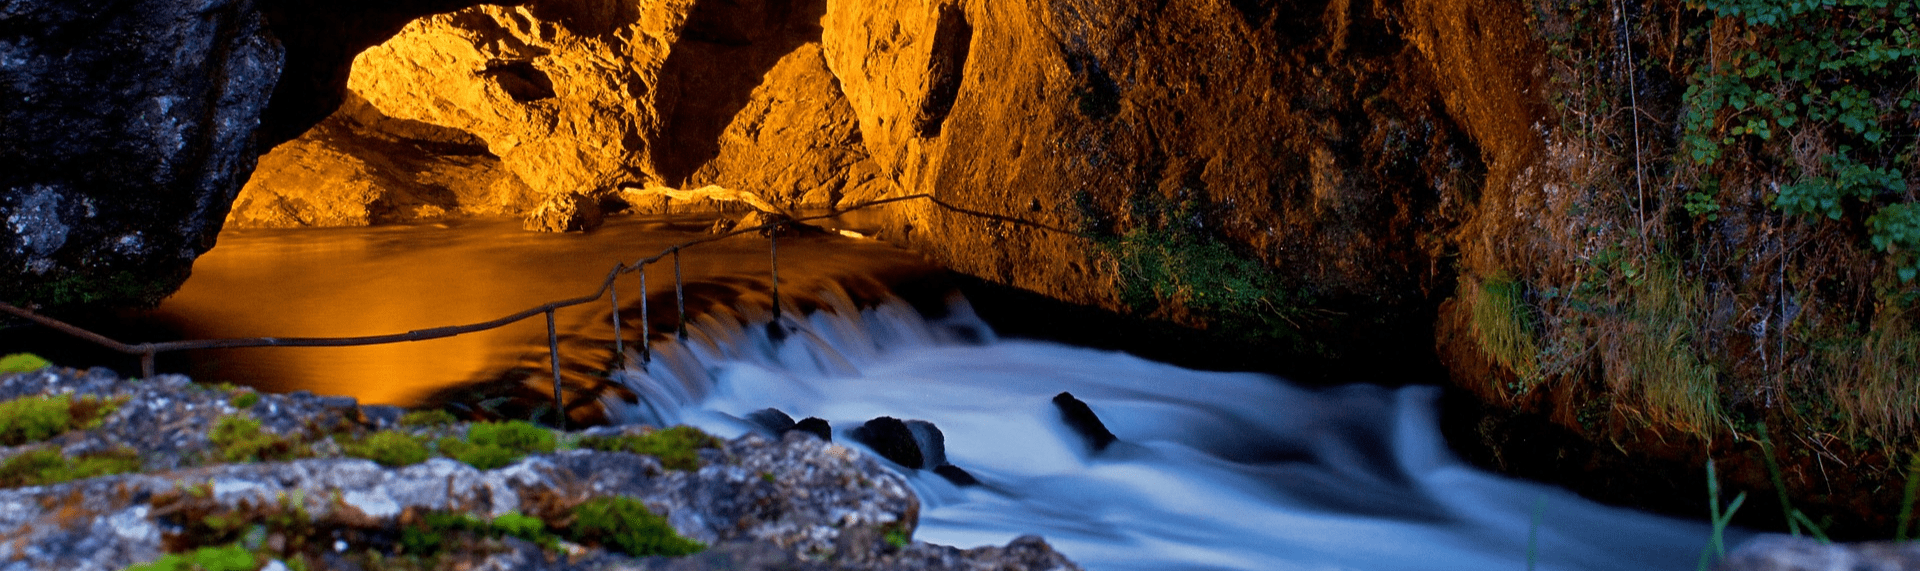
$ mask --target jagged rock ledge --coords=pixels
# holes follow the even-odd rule
[[[305,393],[246,395],[248,390],[196,385],[184,376],[164,375],[145,380],[124,380],[102,369],[78,370],[52,367],[0,377],[0,402],[36,395],[92,396],[122,402],[97,425],[16,447],[0,447],[0,462],[43,447],[56,446],[69,458],[114,449],[137,451],[142,472],[0,490],[0,570],[31,569],[115,570],[160,558],[208,514],[297,514],[314,536],[305,552],[319,568],[356,569],[352,554],[395,549],[403,528],[427,512],[448,511],[490,518],[514,512],[542,517],[592,498],[622,496],[640,500],[681,535],[710,545],[705,551],[686,557],[632,557],[591,546],[562,542],[555,550],[509,536],[441,555],[440,563],[471,569],[1035,569],[1079,569],[1038,537],[1021,537],[1005,547],[957,548],[906,540],[917,523],[919,504],[902,478],[862,453],[796,430],[777,441],[751,434],[700,452],[700,468],[671,471],[653,456],[579,449],[532,455],[491,471],[441,457],[398,469],[344,455],[331,435],[350,436],[399,427],[400,410]],[[300,443],[303,460],[225,464],[208,433],[218,418],[243,413],[260,422],[262,432]],[[640,434],[642,427],[600,427],[560,437],[563,444],[584,437]],[[276,531],[266,552],[289,541]],[[460,424],[417,431],[464,431]]]

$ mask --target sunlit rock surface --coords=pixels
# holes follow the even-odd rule
[[[150,0],[120,3],[112,8],[61,1],[23,0],[0,10],[0,137],[0,300],[63,305],[100,302],[152,304],[183,282],[192,259],[211,247],[234,196],[254,165],[254,131],[281,70],[282,51],[251,2]]]
[[[279,146],[260,158],[259,166],[235,202],[226,224],[236,228],[270,228],[348,226],[427,220],[451,216],[515,215],[533,209],[534,194],[475,138],[461,131],[386,117],[359,98],[350,96],[340,110],[295,140]]]
[[[570,195],[600,196],[621,182],[657,179],[646,163],[650,141],[660,129],[662,111],[655,97],[659,73],[693,3],[689,0],[639,3],[537,1],[521,7],[482,6],[414,21],[392,39],[356,57],[348,86],[387,116],[455,129],[476,135],[510,172],[545,200]],[[567,205],[549,200],[553,208]]]
[[[864,141],[878,168],[896,184],[894,194],[934,193],[956,210],[916,201],[894,209],[898,223],[887,237],[911,244],[963,272],[1063,300],[1114,309],[1151,309],[1157,317],[1194,324],[1207,322],[1202,304],[1166,297],[1157,308],[1129,308],[1121,292],[1151,284],[1152,276],[1127,275],[1095,240],[1137,232],[1176,231],[1208,237],[1271,270],[1319,314],[1298,323],[1313,332],[1318,349],[1296,351],[1360,363],[1406,363],[1395,355],[1425,350],[1427,330],[1355,324],[1414,322],[1435,290],[1452,287],[1445,265],[1449,236],[1469,214],[1485,173],[1481,148],[1457,123],[1444,84],[1460,80],[1435,64],[1402,34],[1412,15],[1391,1],[1328,4],[1173,2],[1162,5],[1092,1],[1005,5],[974,1],[878,2],[830,1],[823,41],[827,59],[860,120]],[[1345,367],[1342,378],[1371,374]]]
[[[753,91],[746,103],[719,134],[716,155],[688,178],[687,188],[709,185],[748,190],[785,209],[832,206],[878,179],[867,159],[867,153],[852,111],[827,68],[818,44],[805,44],[780,59]]]

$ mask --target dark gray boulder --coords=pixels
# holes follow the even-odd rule
[[[155,304],[187,278],[190,262],[211,247],[233,200],[256,163],[254,133],[281,71],[283,51],[252,0],[111,0],[105,1],[17,0],[0,10],[0,121],[0,261],[0,300],[62,307],[94,302]]]

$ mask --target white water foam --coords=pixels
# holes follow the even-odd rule
[[[645,405],[607,404],[625,422],[687,423],[730,438],[751,429],[747,414],[771,406],[796,417],[817,416],[833,423],[837,442],[857,447],[844,432],[880,415],[931,421],[944,432],[948,459],[983,483],[963,489],[930,472],[895,467],[909,479],[924,504],[917,539],[964,547],[1004,543],[1023,534],[1038,534],[1089,570],[1527,569],[1531,534],[1536,569],[1693,569],[1710,529],[1705,525],[1596,504],[1559,488],[1492,475],[1458,462],[1438,435],[1435,387],[1390,388],[1362,385],[1312,391],[1266,375],[1191,371],[1118,353],[1024,340],[1000,340],[957,298],[949,316],[930,322],[896,299],[861,311],[842,300],[801,319],[784,319],[788,335],[775,342],[763,325],[768,316],[701,318],[685,343],[663,343],[650,365],[614,374],[644,397]],[[1095,454],[1063,420],[1050,398],[1065,390],[1087,403],[1121,441]],[[1729,545],[1746,536],[1734,530]]]

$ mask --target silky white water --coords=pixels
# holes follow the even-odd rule
[[[786,321],[786,339],[773,342],[763,328],[722,321],[704,321],[686,345],[668,344],[647,367],[618,374],[653,404],[623,407],[629,422],[685,422],[728,437],[753,429],[743,418],[766,407],[831,421],[837,442],[856,447],[845,431],[879,415],[931,421],[944,433],[948,460],[980,479],[982,486],[961,488],[930,472],[901,468],[924,504],[916,539],[964,547],[1004,543],[1023,534],[1038,534],[1087,569],[1099,571],[1194,569],[1284,570],[1289,569],[1528,569],[1530,552],[1536,569],[1693,569],[1709,535],[1707,525],[1595,504],[1559,488],[1501,477],[1461,464],[1446,449],[1435,420],[1437,388],[1417,386],[1397,389],[1360,385],[1308,391],[1271,376],[1192,371],[1116,353],[1026,340],[997,339],[958,300],[952,315],[929,323],[899,302],[856,312],[845,306]],[[1050,399],[1064,390],[1087,402],[1121,442],[1095,454],[1066,423]],[[1728,545],[1745,537],[1733,530]]]
[[[1092,571],[1195,569],[1527,569],[1530,536],[1538,569],[1693,569],[1708,535],[1706,525],[1596,505],[1557,488],[1503,478],[1462,465],[1448,454],[1434,419],[1436,389],[1359,386],[1309,391],[1263,375],[1195,372],[1115,353],[996,336],[959,301],[946,317],[929,321],[900,301],[856,308],[851,299],[873,300],[875,292],[921,270],[918,256],[875,243],[822,236],[781,241],[782,342],[768,337],[768,253],[764,239],[743,237],[691,250],[685,261],[688,295],[701,302],[684,345],[663,328],[674,321],[672,268],[649,267],[654,359],[645,368],[612,375],[643,398],[631,405],[613,394],[604,399],[627,422],[687,422],[729,437],[750,429],[740,418],[763,407],[832,421],[838,442],[856,447],[843,432],[879,415],[931,421],[944,432],[948,459],[985,483],[964,490],[924,471],[901,469],[924,503],[917,539],[958,546],[1001,545],[1022,534],[1037,534]],[[618,219],[589,235],[529,235],[510,221],[471,221],[444,225],[222,233],[221,245],[196,264],[194,278],[155,313],[186,338],[377,334],[485,320],[591,288],[611,265],[699,235],[709,222]],[[357,396],[364,402],[410,403],[437,389],[487,379],[516,366],[546,373],[548,353],[542,324],[532,321],[478,336],[353,349],[251,349],[193,352],[184,366],[197,380]],[[592,306],[560,312],[560,344],[570,381],[611,360],[610,307]],[[1088,403],[1121,442],[1096,455],[1064,423],[1050,399],[1065,390]],[[637,275],[619,282],[628,363],[636,362],[640,315]]]

